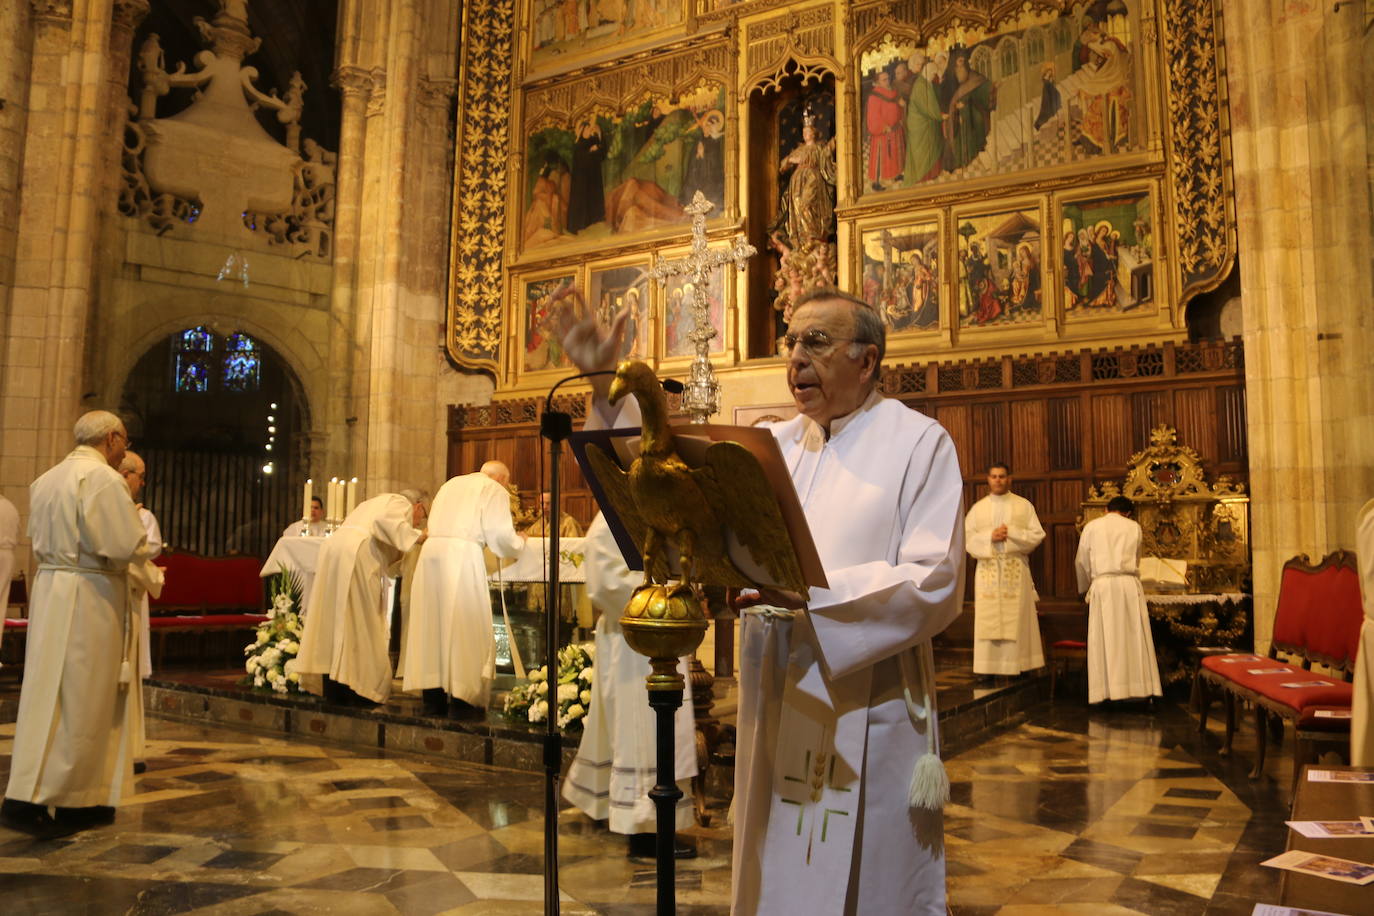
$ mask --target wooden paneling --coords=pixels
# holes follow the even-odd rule
[[[1081,414],[1081,400],[1077,397],[1053,397],[1046,400],[1046,410],[1049,420],[1047,428],[1048,438],[1047,448],[1051,459],[1051,470],[1056,471],[1076,470],[1082,465],[1083,453]]]
[[[966,477],[976,474],[980,470],[973,462],[973,439],[969,408],[966,404],[941,404],[934,406],[932,416],[947,430],[958,445],[958,449],[961,471]]]
[[[1223,462],[1247,463],[1248,457],[1246,433],[1246,425],[1245,393],[1242,385],[1230,385],[1216,388],[1217,408],[1218,459]]]
[[[1218,457],[1216,418],[1216,396],[1213,387],[1200,388],[1184,388],[1173,391],[1175,422],[1179,442],[1193,448],[1210,466]]]
[[[1005,402],[975,403],[971,409],[972,456],[971,461],[974,472],[985,472],[990,464],[995,461],[1009,462],[1009,443],[1010,433],[1007,406]]]
[[[1131,393],[1131,453],[1147,448],[1150,443],[1150,430],[1161,424],[1173,424],[1172,402],[1169,391],[1149,390]]]
[[[1130,413],[1127,407],[1127,398],[1121,393],[1091,395],[1090,403],[1090,424],[1092,463],[1098,467],[1123,469],[1132,453],[1131,446]]]
[[[1050,469],[1049,452],[1050,438],[1047,434],[1048,426],[1048,404],[1042,399],[1016,401],[1011,403],[1011,452],[1010,461],[1014,474],[1033,474],[1044,473]]]

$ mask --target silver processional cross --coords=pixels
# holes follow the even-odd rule
[[[665,287],[669,277],[687,275],[693,284],[692,299],[694,326],[689,335],[695,346],[695,353],[683,394],[683,408],[690,414],[691,422],[703,424],[720,409],[719,387],[710,360],[710,342],[718,333],[711,321],[707,284],[712,271],[732,261],[739,270],[744,271],[748,259],[758,252],[742,235],[736,236],[732,249],[710,249],[706,236],[706,213],[714,207],[698,189],[684,212],[692,215],[692,249],[689,255],[680,259],[656,262],[651,274]]]

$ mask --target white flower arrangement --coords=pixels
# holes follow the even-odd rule
[[[255,640],[245,647],[245,670],[255,688],[268,688],[279,694],[298,692],[300,677],[297,667],[296,655],[299,651],[299,640],[304,626],[295,610],[297,592],[288,574],[284,570],[272,579],[272,599],[268,611],[268,618],[258,626]]]
[[[593,643],[572,644],[559,650],[557,658],[556,723],[562,730],[581,730],[591,703],[591,691],[586,687],[593,683]],[[549,714],[547,668],[542,666],[528,672],[526,682],[516,686],[506,697],[504,711],[509,718],[534,724],[547,722]]]

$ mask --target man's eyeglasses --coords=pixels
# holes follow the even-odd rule
[[[812,328],[798,334],[789,332],[784,335],[782,342],[782,356],[790,358],[798,344],[812,358],[822,358],[831,354],[838,343],[863,342],[856,338],[834,337],[822,329]]]

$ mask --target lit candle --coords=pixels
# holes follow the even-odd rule
[[[338,511],[339,507],[338,498],[338,481],[337,477],[332,477],[329,483],[327,493],[327,514],[331,523],[335,523],[339,520]]]
[[[308,527],[311,514],[313,491],[313,480],[307,479],[304,484],[303,489],[303,504],[302,517],[306,522],[306,526]]]
[[[356,495],[358,479],[354,477],[347,482],[346,497],[346,504],[345,517],[354,510],[356,503]]]

